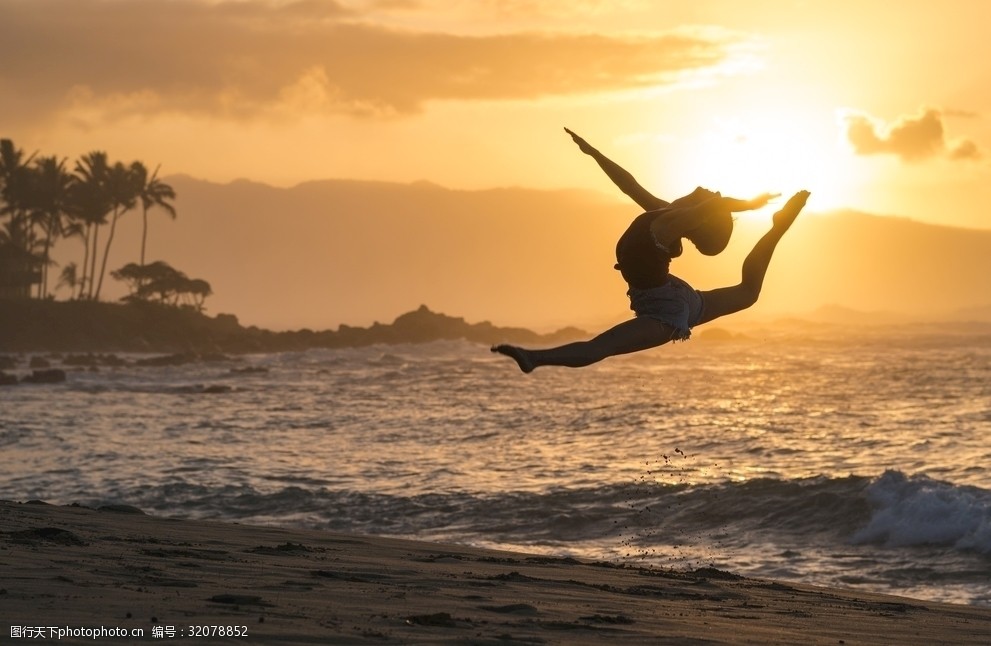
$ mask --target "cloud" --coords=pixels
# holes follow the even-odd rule
[[[974,142],[970,140],[962,140],[955,145],[949,152],[950,158],[954,160],[972,160],[981,158],[982,154],[980,150]]]
[[[65,114],[92,121],[168,113],[247,118],[286,112],[292,108],[375,117],[392,117],[416,113],[432,100],[518,100],[614,91],[661,84],[724,63],[733,54],[730,39],[682,32],[632,37],[613,37],[591,34],[522,32],[479,36],[401,30],[367,22],[351,8],[333,0],[296,0],[285,3],[195,0],[0,0],[0,61],[0,121],[41,121]]]
[[[899,117],[889,125],[863,113],[848,111],[841,114],[840,119],[845,131],[846,138],[858,155],[890,154],[899,157],[902,161],[915,162],[938,157],[943,157],[953,160],[971,160],[980,158],[983,154],[976,143],[967,139],[947,141],[944,127],[944,113],[937,109],[925,108],[919,114]],[[973,117],[972,113],[953,111],[951,115]]]

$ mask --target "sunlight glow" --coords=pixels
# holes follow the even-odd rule
[[[678,167],[663,171],[677,177],[679,186],[701,185],[729,196],[744,198],[766,191],[782,193],[784,197],[801,188],[812,191],[816,208],[836,208],[856,203],[856,184],[849,151],[841,146],[834,131],[819,131],[810,126],[816,120],[785,112],[753,111],[728,117],[711,118],[708,128],[694,137],[681,139],[681,145],[685,150],[679,157]]]

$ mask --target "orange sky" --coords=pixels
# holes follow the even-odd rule
[[[414,182],[422,179],[454,190],[504,187],[592,189],[619,203],[629,204],[561,130],[567,125],[633,172],[652,193],[670,199],[701,185],[743,198],[769,191],[812,190],[807,214],[843,207],[958,227],[991,229],[991,66],[986,25],[991,24],[991,4],[982,0],[829,0],[695,0],[688,2],[641,0],[0,0],[0,137],[11,138],[20,149],[74,159],[93,150],[106,150],[112,161],[140,160],[166,177],[183,174],[220,183],[244,178],[280,187],[329,178]],[[301,304],[282,302],[285,318],[271,321],[259,307],[265,300],[254,285],[238,285],[238,267],[208,266],[179,243],[160,250],[173,264],[215,284],[209,311],[236,311],[250,324],[317,327],[384,320],[421,301],[420,289],[370,310],[359,295],[315,307],[310,291]],[[573,301],[574,309],[496,306],[480,293],[474,306],[433,297],[429,304],[469,318],[538,326],[612,319],[626,311],[619,285],[614,303]],[[274,243],[254,253],[267,267],[287,269],[297,251]],[[179,194],[176,223],[156,222],[152,254],[166,226],[177,236],[195,225]],[[761,305],[768,312],[790,295],[769,290]],[[762,228],[771,208],[740,216]],[[116,247],[110,268],[135,259]],[[722,259],[736,268],[746,250],[740,247]],[[82,250],[68,243],[59,249],[63,263]],[[975,305],[987,305],[987,289],[970,294]],[[412,276],[427,276],[431,266],[403,268]],[[282,212],[260,215],[283,227]],[[137,235],[134,223],[122,227],[121,238]],[[877,249],[874,261],[885,263],[885,250]],[[603,240],[605,254],[615,241]]]
[[[113,159],[140,159],[163,170],[220,181],[243,177],[282,186],[330,177],[409,181],[425,179],[453,188],[578,186],[612,190],[561,133],[569,125],[627,166],[657,193],[666,196],[704,184],[728,193],[812,189],[810,209],[843,206],[968,227],[991,228],[986,206],[991,197],[991,54],[985,26],[991,23],[991,4],[978,0],[910,1],[697,0],[691,3],[631,0],[0,0],[0,124],[19,147],[74,158],[93,149],[107,150]]]

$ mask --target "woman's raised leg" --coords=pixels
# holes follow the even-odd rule
[[[770,261],[777,244],[801,211],[810,195],[808,191],[799,191],[773,216],[773,224],[771,230],[760,239],[743,263],[741,281],[738,285],[703,292],[704,308],[699,324],[708,322],[720,317],[749,308],[758,300]]]

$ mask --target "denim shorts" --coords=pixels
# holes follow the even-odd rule
[[[701,319],[703,307],[703,298],[700,292],[678,277],[670,275],[667,283],[661,286],[647,289],[630,288],[627,293],[631,302],[630,307],[638,318],[642,316],[659,320],[674,329],[673,339],[686,340],[690,337],[690,331]]]

